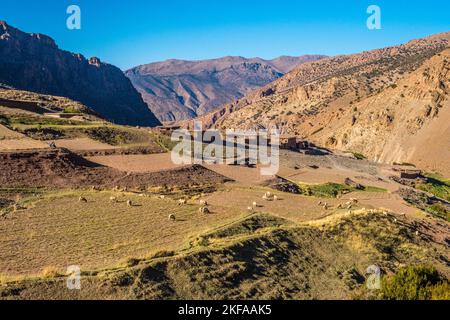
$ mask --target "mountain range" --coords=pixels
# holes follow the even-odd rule
[[[140,66],[125,72],[94,57],[86,60],[82,55],[59,49],[54,40],[42,34],[26,33],[10,26],[5,22],[0,22],[0,84],[22,90],[65,97],[78,101],[105,118],[119,124],[146,126],[156,126],[163,122],[175,121],[187,127],[192,125],[191,119],[196,117],[207,127],[246,129],[277,128],[284,134],[294,135],[327,148],[360,154],[371,160],[384,163],[411,163],[425,169],[450,175],[450,105],[448,97],[450,90],[450,32],[411,41],[405,44],[355,54],[330,57],[321,56],[283,57],[272,60],[264,60],[259,58],[227,57],[213,60],[195,61],[172,60]]]
[[[283,134],[294,135],[331,149],[357,153],[377,162],[390,163],[411,163],[426,169],[450,175],[450,105],[449,101],[450,85],[450,52],[449,45],[450,33],[444,33],[400,45],[351,55],[331,57],[300,65],[288,74],[234,102],[225,105],[218,110],[200,117],[206,127],[246,129],[261,129],[278,128]],[[184,122],[186,126],[191,126],[193,122]]]
[[[283,56],[272,60],[266,60],[259,58],[253,58],[235,57],[231,56],[217,59],[193,61],[177,60],[170,60],[138,66],[125,72],[150,108],[159,119],[165,122],[189,119],[202,115],[216,109],[226,103],[231,102],[281,77],[300,64],[325,58],[324,56],[316,55],[306,55],[298,57]]]
[[[119,124],[147,126],[153,126],[161,124],[149,109],[131,83],[119,68],[100,61],[100,59],[95,57],[87,59],[80,54],[73,53],[59,49],[54,40],[48,36],[36,33],[26,33],[10,26],[5,21],[0,21],[0,83],[19,89],[40,93],[66,97],[79,101],[107,119]]]

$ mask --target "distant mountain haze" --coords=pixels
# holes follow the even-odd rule
[[[86,59],[81,55],[59,49],[54,40],[46,35],[31,33],[26,33],[10,26],[5,21],[0,21],[0,83],[19,89],[40,93],[67,97],[74,100],[79,101],[109,120],[119,124],[129,125],[152,126],[161,124],[149,109],[131,83],[123,74],[121,70],[114,66],[102,62],[97,58]]]
[[[138,66],[125,72],[135,87],[141,94],[146,103],[159,120],[165,122],[191,119],[214,110],[225,104],[233,101],[281,77],[302,63],[319,60],[325,57],[318,55],[307,55],[299,57],[292,57],[284,56],[271,60],[265,60],[260,58],[226,57],[217,59],[196,61],[170,60]]]

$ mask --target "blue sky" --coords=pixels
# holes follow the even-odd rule
[[[96,56],[123,69],[142,64],[171,58],[196,60],[232,55],[251,57],[273,58],[282,55],[323,54],[330,55],[353,53],[405,42],[412,39],[450,30],[450,0],[409,1],[403,0],[324,0],[320,1],[302,0],[104,0],[1,0],[0,19],[24,31],[45,33],[55,39],[61,49],[82,53],[87,57]],[[72,4],[80,5],[82,15],[82,30],[71,30],[66,29],[66,8]],[[377,4],[382,10],[382,30],[367,30],[366,25],[367,16],[366,9],[370,4]]]

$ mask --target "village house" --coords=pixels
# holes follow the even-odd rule
[[[403,166],[398,165],[394,167],[394,171],[398,173],[398,177],[402,179],[413,180],[419,179],[423,178],[423,173],[421,170],[414,168],[410,168]]]
[[[281,149],[298,150],[297,143],[297,137],[288,135],[281,135],[280,138],[280,147]]]
[[[422,177],[422,171],[420,170],[406,169],[404,169],[400,171],[400,178],[405,179],[413,180],[418,179]]]

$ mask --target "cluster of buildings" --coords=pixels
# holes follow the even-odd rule
[[[307,150],[311,148],[316,147],[313,144],[307,141],[301,140],[297,137],[293,135],[280,135],[279,145],[280,149],[295,151]],[[160,126],[155,128],[156,131],[162,134],[169,135],[169,136],[174,132],[183,128],[177,125],[167,125],[165,126]],[[250,136],[246,140],[246,144],[250,144]],[[268,144],[271,146],[270,135],[268,139]],[[202,133],[204,137],[204,135],[205,131]]]

